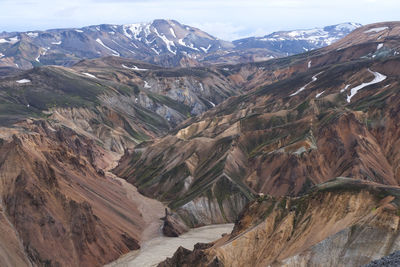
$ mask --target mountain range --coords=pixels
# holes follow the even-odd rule
[[[295,54],[325,46],[343,37],[361,25],[353,23],[340,24],[319,29],[279,32],[260,38],[254,37],[230,42],[221,40],[199,29],[185,25],[173,20],[155,20],[149,23],[145,23],[122,25],[99,25],[73,29],[58,29],[43,31],[0,33],[0,66],[16,67],[23,69],[28,69],[36,66],[53,65],[70,66],[83,59],[90,59],[111,56],[129,58],[167,67],[186,66],[196,66],[220,63],[238,63],[258,61]]]
[[[167,236],[177,236],[195,227],[223,223],[234,223],[234,230],[212,243],[198,244],[191,250],[181,248],[158,266],[361,266],[400,249],[400,171],[399,93],[400,85],[400,22],[385,22],[362,26],[350,24],[309,31],[274,33],[279,41],[262,41],[265,37],[239,41],[242,47],[247,42],[292,42],[291,37],[302,43],[301,47],[288,45],[276,58],[260,61],[250,60],[233,64],[217,59],[209,64],[211,55],[224,54],[208,47],[207,43],[239,51],[239,44],[224,42],[173,21],[158,21],[163,25],[174,23],[177,28],[158,29],[140,24],[129,28],[122,26],[93,26],[85,29],[59,30],[37,33],[2,33],[0,47],[17,48],[21,61],[14,62],[15,57],[2,57],[22,68],[2,67],[0,82],[0,177],[0,266],[104,266],[131,251],[137,250],[147,241],[159,235],[159,228]],[[41,35],[52,36],[47,40],[72,57],[81,50],[82,58],[73,58],[69,63],[45,64],[52,49],[36,58],[35,47],[48,47],[46,42],[38,46],[30,41],[44,42]],[[155,60],[124,57],[105,33],[146,47],[136,50]],[[169,68],[159,63],[164,53],[173,58],[177,48],[193,60],[195,66]],[[355,30],[335,42],[332,36],[342,29],[350,30],[351,26]],[[83,59],[92,46],[105,54]],[[172,40],[172,33],[186,45],[174,46],[162,37]],[[71,43],[57,37],[64,34],[76,36]],[[38,66],[29,65],[28,55],[34,56]],[[75,53],[67,52],[76,40]],[[273,47],[262,48],[272,52]]]

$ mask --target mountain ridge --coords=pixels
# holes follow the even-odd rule
[[[276,42],[277,38],[266,42],[262,38],[244,39],[231,42],[221,40],[199,29],[182,24],[175,20],[165,20],[159,19],[152,22],[120,25],[106,24],[95,25],[78,28],[52,29],[43,31],[13,32],[9,33],[5,32],[0,33],[0,66],[15,67],[25,69],[43,65],[59,65],[70,66],[82,59],[97,58],[107,56],[113,56],[131,58],[167,67],[186,66],[195,66],[225,63],[236,63],[258,61],[304,52],[300,47],[304,47],[308,50],[319,48],[339,39],[349,33],[349,29],[355,28],[358,24],[349,23],[330,26],[323,28],[332,30],[307,30],[309,40],[290,38]],[[287,36],[292,35],[299,31],[279,32]],[[267,36],[275,36],[277,32]],[[313,38],[313,32],[317,34]]]

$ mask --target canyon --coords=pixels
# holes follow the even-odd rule
[[[385,22],[355,28],[353,32],[328,46],[292,56],[254,62],[228,63],[167,68],[153,61],[146,62],[117,55],[81,60],[70,66],[40,66],[24,70],[2,68],[0,82],[0,244],[0,266],[102,266],[115,261],[125,264],[139,253],[146,255],[150,247],[172,240],[176,244],[195,231],[189,229],[218,224],[235,224],[232,231],[224,229],[193,247],[195,236],[187,248],[180,248],[158,266],[360,266],[399,250],[398,230],[399,218],[399,132],[400,22]]]

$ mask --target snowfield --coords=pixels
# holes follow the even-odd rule
[[[377,33],[382,31],[388,29],[388,27],[380,27],[376,28],[373,28],[369,30],[363,32],[366,33]]]
[[[350,95],[347,96],[347,102],[349,103],[351,102],[351,98],[355,96],[359,90],[360,90],[370,85],[372,85],[381,82],[387,78],[388,77],[384,75],[377,72],[374,72],[369,69],[368,70],[370,73],[374,74],[375,77],[372,81],[367,83],[363,83],[360,85],[351,89],[350,91]]]

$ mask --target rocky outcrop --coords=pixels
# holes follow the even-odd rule
[[[165,236],[172,237],[177,237],[186,232],[190,229],[189,228],[182,220],[178,215],[174,213],[168,212],[168,209],[165,209],[165,217],[162,218],[164,222],[163,225],[163,233]]]
[[[171,258],[159,266],[359,266],[397,250],[400,245],[398,208],[400,189],[346,178],[338,178],[327,183],[319,185],[310,193],[298,198],[290,198],[286,197],[277,199],[266,196],[260,197],[257,201],[250,203],[240,216],[231,234],[207,246],[195,248],[193,252],[181,249]]]

